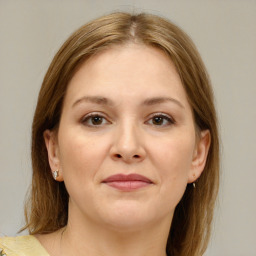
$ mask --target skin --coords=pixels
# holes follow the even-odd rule
[[[51,255],[139,255],[166,255],[165,247],[174,211],[188,184],[198,179],[204,167],[210,143],[209,131],[204,131],[197,137],[191,108],[181,81],[173,63],[163,52],[157,49],[136,44],[129,44],[125,46],[116,46],[91,58],[84,63],[70,81],[64,103],[58,133],[46,130],[44,135],[52,171],[59,170],[58,182],[64,181],[70,196],[68,225],[63,230],[47,235],[37,235],[38,239]],[[122,191],[101,182],[108,177],[120,173],[125,174],[136,173],[146,177],[153,182],[145,187],[129,191]]]

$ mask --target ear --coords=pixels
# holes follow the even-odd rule
[[[44,139],[48,153],[48,159],[52,174],[52,176],[54,171],[58,171],[58,177],[55,179],[58,181],[63,181],[63,177],[60,163],[59,154],[59,149],[57,137],[56,132],[48,130],[46,130],[43,135],[44,135]]]
[[[205,131],[201,131],[194,150],[194,153],[192,161],[191,168],[188,179],[188,183],[191,183],[196,181],[200,176],[204,169],[206,163],[207,157],[209,151],[211,140],[211,136],[209,130],[203,130]]]

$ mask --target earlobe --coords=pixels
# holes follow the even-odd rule
[[[206,162],[210,146],[211,140],[210,130],[205,130],[200,132],[200,137],[197,142],[195,149],[191,167],[191,171],[189,176],[188,183],[191,183],[196,181],[200,176],[204,169]]]
[[[53,177],[55,177],[56,170],[58,170],[58,176],[54,179],[58,181],[63,181],[62,174],[60,170],[60,165],[59,152],[58,143],[57,139],[56,134],[54,131],[46,130],[43,135],[44,135],[44,139],[48,154],[48,159],[51,170]]]

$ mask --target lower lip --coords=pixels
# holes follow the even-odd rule
[[[123,191],[131,191],[135,190],[151,185],[151,183],[149,183],[142,181],[115,181],[111,182],[106,182],[105,184],[109,186],[117,189]]]

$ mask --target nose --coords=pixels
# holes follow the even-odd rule
[[[146,153],[144,146],[143,139],[143,135],[139,128],[134,125],[130,125],[126,124],[127,125],[121,126],[116,130],[116,131],[114,135],[114,142],[112,146],[110,151],[111,157],[114,161],[122,161],[128,163],[134,163],[142,161],[145,159]]]

